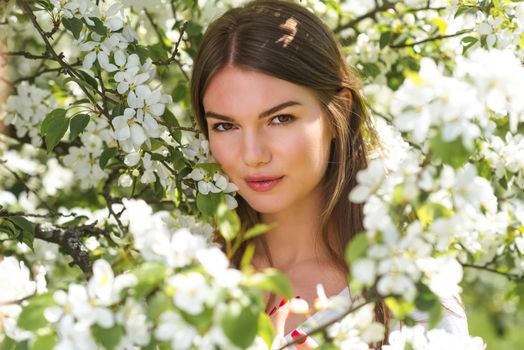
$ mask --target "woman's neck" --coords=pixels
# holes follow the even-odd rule
[[[310,196],[309,198],[294,205],[285,211],[273,214],[261,214],[262,222],[273,226],[273,229],[258,239],[256,245],[259,258],[266,255],[263,246],[262,240],[265,240],[271,256],[273,266],[284,272],[296,265],[312,259],[329,260],[329,255],[320,235],[321,229],[321,199],[316,196]],[[263,265],[269,265],[268,261]]]

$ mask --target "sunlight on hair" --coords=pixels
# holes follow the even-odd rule
[[[288,31],[289,33],[284,35],[274,42],[277,43],[283,42],[283,47],[286,48],[294,39],[297,32],[297,28],[298,22],[292,17],[291,17],[286,20],[286,22],[280,25],[280,28],[282,28]]]

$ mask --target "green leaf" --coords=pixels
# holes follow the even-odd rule
[[[98,88],[98,83],[96,79],[94,78],[89,74],[81,70],[78,70],[78,71],[87,84],[91,87],[96,91]]]
[[[76,17],[70,18],[62,17],[62,23],[66,29],[70,31],[76,39],[78,39],[80,34],[83,27],[83,23],[82,20],[75,18]]]
[[[271,320],[268,315],[264,312],[263,312],[259,314],[258,323],[258,331],[257,335],[261,337],[267,345],[269,349],[270,348],[271,348],[274,337],[274,329]]]
[[[23,308],[18,318],[17,323],[20,328],[33,332],[48,325],[48,321],[44,318],[44,310],[49,307],[55,305],[52,293],[44,293],[30,298],[28,305]]]
[[[157,291],[153,296],[153,297],[149,299],[147,312],[150,319],[156,322],[159,318],[161,314],[169,310],[174,309],[172,299],[168,296],[162,291]]]
[[[34,349],[41,350],[53,350],[57,342],[56,334],[52,333],[44,335],[38,336],[32,348]]]
[[[79,134],[83,132],[86,127],[89,123],[90,119],[89,115],[85,114],[78,114],[71,119],[70,124],[70,140],[72,141],[77,138]]]
[[[228,209],[227,205],[222,201],[218,206],[216,213],[217,226],[221,234],[226,241],[231,241],[238,235],[241,226],[240,219],[235,211]]]
[[[55,109],[47,115],[41,125],[41,132],[44,137],[46,145],[48,152],[51,152],[54,147],[55,147],[65,134],[68,128],[69,124],[69,120],[66,116],[66,110],[62,109]]]
[[[413,304],[404,300],[400,300],[396,298],[392,297],[385,298],[385,302],[390,311],[394,314],[395,318],[401,320],[403,319],[413,312],[415,308]]]
[[[9,220],[13,222],[13,223],[25,232],[26,232],[34,236],[35,232],[35,226],[33,223],[21,216],[14,216],[9,218]]]
[[[91,327],[91,331],[97,343],[101,345],[108,350],[113,350],[119,343],[121,338],[124,333],[124,328],[120,325],[116,325],[111,328],[106,329],[96,324]]]
[[[467,162],[472,152],[464,145],[461,138],[457,138],[451,142],[447,142],[443,140],[442,136],[439,131],[439,134],[434,137],[430,140],[430,146],[432,154],[438,159],[439,159],[444,163],[451,165],[452,167],[456,169],[462,166],[466,162]]]
[[[132,272],[137,278],[137,283],[134,287],[135,297],[138,299],[142,298],[149,294],[153,289],[162,284],[164,280],[167,276],[167,266],[157,263],[147,262]]]
[[[229,303],[226,307],[226,309],[223,313],[220,323],[222,330],[232,343],[244,349],[248,347],[252,344],[257,334],[259,318],[253,307],[249,305],[243,305],[235,300]]]
[[[271,227],[269,226],[271,225],[263,224],[256,224],[256,225],[252,227],[248,230],[247,231],[244,236],[244,240],[247,240],[255,237],[265,233],[269,231]]]
[[[294,295],[292,286],[288,279],[278,270],[273,268],[272,268],[266,268],[263,273],[256,273],[248,280],[247,284],[256,287],[278,294],[287,298],[287,299],[291,299]]]
[[[366,233],[363,232],[358,234],[351,240],[346,249],[345,254],[345,259],[348,264],[352,264],[356,260],[364,256],[367,250],[369,244],[368,239]]]
[[[391,31],[388,31],[384,32],[380,35],[379,44],[380,49],[382,49],[388,45],[391,40],[392,36],[393,38],[393,34]]]
[[[174,102],[179,102],[183,100],[187,95],[188,93],[188,89],[187,85],[183,82],[181,82],[174,88],[171,94],[172,97]]]
[[[90,17],[90,19],[94,22],[94,26],[88,26],[91,30],[102,36],[105,36],[107,32],[107,30],[103,23],[99,18],[95,17]]]
[[[100,168],[104,169],[107,165],[110,159],[114,157],[115,156],[117,152],[117,148],[115,147],[111,147],[105,149],[100,156],[99,160],[99,164]]]
[[[196,164],[195,167],[200,168],[206,171],[211,174],[214,174],[215,172],[219,172],[221,169],[220,165],[216,163],[198,163],[200,164]]]
[[[66,222],[61,225],[63,227],[73,227],[82,225],[90,218],[84,215],[80,215],[73,218],[73,219]]]
[[[417,216],[424,228],[426,228],[437,218],[442,218],[440,217],[448,218],[453,215],[453,211],[443,205],[438,203],[428,202],[423,202],[425,203],[416,208],[416,212]]]
[[[207,216],[213,216],[215,213],[218,206],[222,201],[223,195],[222,193],[209,193],[206,195],[199,193],[197,195],[196,202],[198,210],[203,214]]]
[[[11,350],[15,349],[16,343],[16,341],[12,339],[5,335],[1,343],[0,341],[0,350]]]
[[[243,253],[241,260],[240,266],[241,270],[244,270],[250,267],[251,267],[252,258],[253,258],[255,250],[255,246],[254,243],[249,243],[251,244],[248,244]]]

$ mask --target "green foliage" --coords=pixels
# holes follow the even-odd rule
[[[18,318],[18,326],[23,329],[30,331],[36,331],[48,325],[48,321],[44,318],[44,310],[49,307],[55,304],[52,293],[47,293],[43,294],[37,295],[31,298],[28,305],[24,307],[21,313]]]
[[[358,234],[353,238],[348,246],[347,246],[345,255],[346,261],[349,265],[358,259],[364,256],[367,250],[368,246],[368,239],[365,232]]]
[[[51,152],[65,134],[68,128],[69,124],[69,120],[66,116],[66,109],[56,109],[49,113],[46,117],[42,123],[41,128],[41,132],[45,140],[48,152]]]

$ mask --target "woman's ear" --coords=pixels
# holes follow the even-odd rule
[[[344,99],[345,103],[347,103],[346,107],[348,111],[349,110],[351,109],[353,101],[352,94],[350,89],[346,87],[341,87],[337,92],[337,96]]]

